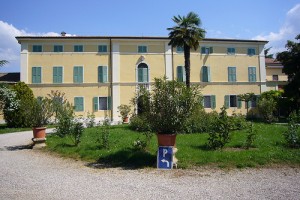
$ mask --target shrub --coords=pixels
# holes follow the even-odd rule
[[[102,124],[103,125],[98,126],[97,129],[97,133],[99,133],[98,131],[100,130],[100,136],[97,140],[96,142],[100,143],[100,148],[109,149],[110,147],[110,128],[111,124],[109,119],[106,117]]]
[[[252,123],[251,123],[248,128],[246,140],[244,146],[247,149],[251,148],[252,146],[253,148],[253,144],[256,138],[257,132],[257,130],[254,130],[253,125]]]
[[[151,131],[150,124],[149,124],[147,119],[145,115],[141,114],[139,115],[133,115],[131,118],[130,123],[129,125],[130,129],[141,132]]]
[[[134,141],[133,145],[134,149],[138,150],[139,151],[148,151],[148,149],[151,139],[153,135],[153,133],[149,131],[145,132],[142,134],[145,136],[144,139],[140,139],[140,137],[139,137]]]
[[[70,135],[72,131],[73,123],[75,117],[74,116],[74,110],[72,105],[68,102],[61,108],[59,113],[57,113],[57,123],[55,126],[56,130],[55,132],[58,136],[63,137]]]
[[[198,133],[209,132],[211,129],[211,124],[213,124],[218,117],[218,113],[215,111],[207,113],[202,107],[203,106],[199,106],[198,108],[194,110],[192,114],[187,120],[183,127],[183,132],[186,133]]]
[[[294,148],[299,148],[300,146],[300,128],[299,121],[300,117],[295,111],[291,113],[289,117],[288,129],[287,131],[283,133],[285,139],[289,147]]]
[[[3,108],[4,118],[6,122],[8,127],[30,127],[31,125],[30,113],[30,109],[27,108],[33,104],[34,98],[34,96],[32,90],[23,82],[18,82],[17,84],[13,85],[11,89],[14,92],[8,92],[6,89],[6,95],[5,99],[6,101]]]
[[[245,116],[240,113],[238,114],[234,112],[229,118],[229,121],[231,128],[229,129],[234,130],[241,130],[247,128],[247,122]]]
[[[95,117],[94,113],[90,113],[88,112],[87,114],[87,118],[85,120],[86,127],[90,128],[95,127],[96,124]]]
[[[274,115],[274,111],[276,111],[277,102],[272,98],[269,99],[265,98],[260,98],[258,102],[258,109],[260,114],[263,118],[265,122],[270,123],[271,123],[276,120],[276,117]]]
[[[226,108],[223,106],[217,120],[213,123],[210,132],[209,130],[209,134],[208,143],[207,144],[210,149],[216,149],[223,148],[225,144],[229,142],[230,137],[229,133],[230,135],[231,126],[228,115],[227,116]]]

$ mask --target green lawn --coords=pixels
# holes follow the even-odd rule
[[[178,165],[179,168],[190,168],[200,166],[215,166],[225,168],[238,167],[236,168],[266,166],[276,164],[293,165],[300,165],[300,149],[291,149],[286,147],[282,133],[288,128],[283,125],[271,125],[255,123],[254,128],[258,130],[257,136],[253,148],[246,150],[242,148],[246,138],[246,130],[233,132],[231,142],[226,145],[224,149],[215,151],[207,149],[206,145],[208,134],[178,134],[176,143],[178,150],[176,156],[179,160]],[[78,147],[73,146],[71,138],[62,138],[52,135],[47,137],[47,150],[56,152],[64,156],[84,160],[93,163],[104,164],[105,166],[131,168],[155,167],[156,163],[156,159],[157,143],[155,134],[152,138],[148,152],[137,151],[133,147],[133,142],[138,138],[144,139],[144,135],[138,132],[132,131],[125,125],[111,127],[110,142],[110,149],[103,149],[100,144],[101,134],[96,128],[92,128],[86,129],[82,137],[82,141]]]
[[[7,133],[18,132],[32,130],[31,128],[9,128],[5,125],[7,124],[0,124],[0,134],[5,134]]]

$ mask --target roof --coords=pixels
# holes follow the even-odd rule
[[[153,36],[17,36],[16,38],[20,44],[21,40],[40,40],[38,39],[45,40],[54,40],[52,39],[59,40],[66,40],[71,39],[69,40],[76,39],[110,39],[115,40],[113,39],[124,40],[122,39],[131,40],[169,40],[169,38],[167,37]],[[235,39],[228,39],[208,38],[204,38],[203,41],[211,41],[230,42],[238,42],[263,43],[268,43],[268,41],[258,40]]]
[[[12,73],[0,73],[0,82],[8,83],[12,83],[19,82],[20,80],[20,73],[18,72],[14,72]]]
[[[282,63],[275,59],[271,58],[265,58],[266,67],[271,68],[281,68],[283,67]]]

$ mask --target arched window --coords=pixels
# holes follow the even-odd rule
[[[138,82],[149,82],[148,72],[148,68],[147,64],[143,63],[140,63],[137,68],[138,72]]]

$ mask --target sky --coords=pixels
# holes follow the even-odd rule
[[[201,28],[206,30],[206,38],[250,39],[270,41],[265,47],[272,47],[269,53],[275,53],[284,51],[287,40],[293,40],[300,32],[300,0],[253,0],[249,1],[239,0],[129,0],[84,0],[79,1],[75,0],[1,0],[0,25],[0,60],[7,60],[10,62],[0,69],[0,72],[20,72],[20,45],[15,38],[17,36],[57,36],[64,30],[68,35],[85,36],[168,36],[167,28],[175,25],[172,19],[173,16],[180,15],[185,15],[189,12],[192,11],[198,14],[202,22]]]

